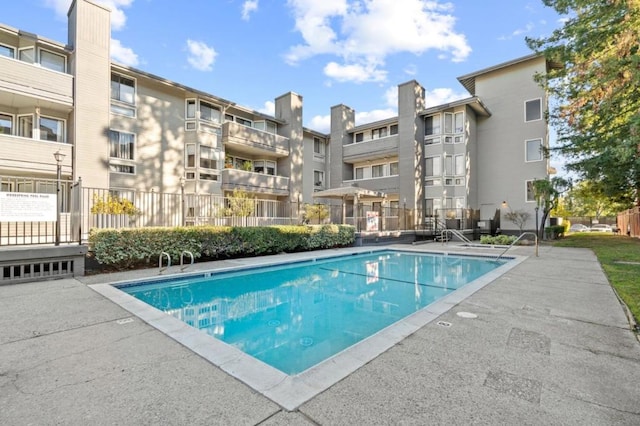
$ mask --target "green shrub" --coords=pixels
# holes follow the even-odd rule
[[[97,261],[120,269],[126,269],[150,264],[154,265],[162,252],[168,253],[174,263],[178,263],[183,251],[190,251],[196,259],[204,258],[210,260],[238,257],[253,256],[350,246],[355,242],[355,227],[346,225],[312,225],[306,226],[238,227],[213,226],[168,228],[110,229],[92,229],[89,238],[91,249]]]
[[[493,236],[483,235],[480,240],[481,244],[496,245],[509,245],[513,243],[517,238],[516,236],[506,235],[499,235]]]
[[[553,226],[547,227],[545,229],[545,237],[548,239],[557,239],[563,236],[566,231],[565,226],[566,225],[557,225]]]

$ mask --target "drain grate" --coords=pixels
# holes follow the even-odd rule
[[[437,325],[444,327],[451,327],[452,324],[448,322],[444,321],[439,321],[438,320]]]

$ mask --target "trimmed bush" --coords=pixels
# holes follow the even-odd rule
[[[517,238],[516,236],[506,235],[499,235],[493,236],[483,235],[480,240],[481,244],[496,245],[509,245],[513,243]]]
[[[119,269],[127,269],[155,263],[162,252],[167,252],[176,264],[183,250],[190,251],[196,259],[212,260],[239,257],[257,256],[287,252],[293,252],[350,246],[355,242],[355,227],[345,225],[308,225],[304,226],[239,227],[210,226],[196,227],[120,229],[92,229],[89,238],[90,246],[97,262]]]
[[[564,236],[566,229],[564,225],[556,225],[554,226],[546,227],[544,231],[545,231],[545,237],[548,239],[557,239]]]

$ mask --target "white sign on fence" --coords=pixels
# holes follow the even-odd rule
[[[16,193],[18,192],[0,192],[0,222],[55,222],[57,219],[56,215],[57,201],[56,194]]]

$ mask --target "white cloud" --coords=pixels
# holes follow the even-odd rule
[[[187,39],[187,48],[189,53],[188,62],[194,68],[201,71],[211,71],[217,52],[211,47],[207,46],[204,42]]]
[[[258,10],[258,0],[247,0],[243,3],[242,10],[242,19],[247,21],[250,19],[250,15],[254,12]]]
[[[317,115],[312,118],[309,127],[314,130],[324,133],[329,133],[330,131],[331,118],[330,114],[328,115]]]
[[[425,105],[427,108],[444,104],[457,100],[468,98],[469,94],[465,92],[454,92],[454,90],[450,88],[437,88],[430,91],[426,89],[425,98]]]
[[[397,116],[397,111],[392,108],[387,108],[385,109],[377,109],[370,111],[360,112],[356,112],[355,117],[355,123],[357,126],[386,119],[392,117]]]
[[[126,16],[122,8],[130,7],[134,0],[95,0],[97,3],[109,8],[111,11],[111,26],[114,31],[121,30],[126,24]],[[66,19],[69,8],[71,4],[71,0],[45,0],[45,6],[53,8],[57,16],[63,19]]]
[[[384,63],[387,56],[397,53],[406,52],[419,55],[428,50],[438,50],[455,62],[464,60],[471,51],[464,35],[454,31],[455,18],[451,15],[452,5],[432,0],[324,0],[320,2],[316,0],[289,0],[288,4],[292,9],[296,21],[295,28],[302,36],[304,43],[291,47],[284,59],[290,64],[294,64],[316,55],[327,54],[339,57],[344,64],[332,62],[325,68],[325,72],[332,71],[344,81],[378,81],[387,73],[379,69]],[[357,67],[366,72],[364,77],[351,72],[354,68],[349,67]],[[376,74],[371,75],[372,69]]]
[[[397,108],[398,102],[398,87],[396,86],[390,86],[385,92],[383,96],[385,100],[386,105],[389,107],[393,108]]]
[[[418,71],[418,69],[416,65],[414,64],[408,64],[404,69],[405,74],[410,75],[408,76],[413,76],[417,75]]]
[[[110,53],[111,57],[114,61],[122,63],[122,64],[135,67],[139,64],[138,55],[130,48],[122,46],[121,42],[115,39],[111,39]]]
[[[269,115],[274,116],[275,114],[275,103],[272,101],[265,101],[263,107],[258,109],[258,112]]]
[[[373,82],[378,82],[385,81],[386,79],[387,72],[379,69],[373,64],[369,64],[363,65],[359,64],[341,65],[335,62],[330,62],[325,66],[324,71],[325,75],[338,81],[341,82],[351,81],[356,83]]]

